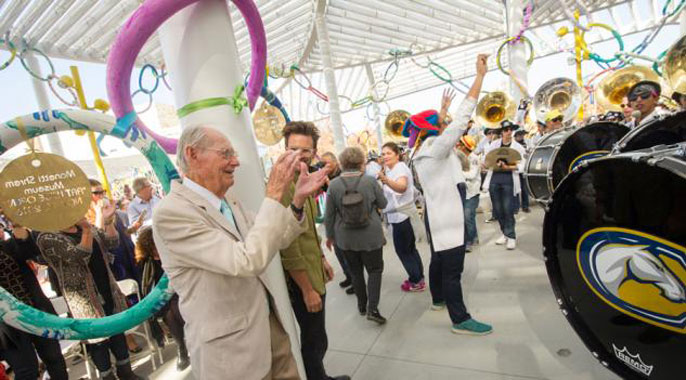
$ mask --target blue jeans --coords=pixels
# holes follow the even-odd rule
[[[464,209],[465,217],[466,241],[466,245],[471,245],[475,244],[478,238],[476,219],[476,210],[479,204],[479,193],[471,198],[467,199],[465,202],[465,211]]]
[[[415,236],[409,218],[402,222],[391,224],[392,228],[393,240],[396,252],[404,268],[408,274],[410,283],[416,284],[424,279],[423,270],[423,264],[415,243]]]
[[[338,261],[340,265],[346,280],[350,280],[352,281],[349,265],[345,256],[343,250],[334,245],[334,251]]]
[[[489,191],[492,202],[494,216],[498,221],[502,232],[507,238],[516,239],[515,230],[514,207],[513,185],[510,183],[491,183],[489,187]]]
[[[527,188],[525,183],[523,174],[519,173],[521,188],[520,194],[515,197],[514,204],[514,208],[515,212],[520,211],[520,205],[522,209],[529,209],[529,196]]]
[[[464,303],[461,285],[461,276],[464,268],[465,248],[464,244],[454,248],[436,252],[433,247],[428,216],[428,210],[425,210],[424,218],[431,255],[431,259],[429,271],[429,285],[433,303],[445,303],[447,307],[450,318],[453,324],[458,324],[471,318]],[[459,184],[458,189],[460,193],[463,204],[466,192],[464,184]]]

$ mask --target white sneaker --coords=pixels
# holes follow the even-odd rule
[[[506,236],[502,235],[499,239],[498,238],[495,242],[496,245],[502,245],[506,244],[508,240]]]
[[[506,247],[508,250],[514,250],[516,247],[516,239],[513,239],[507,238],[507,242]]]

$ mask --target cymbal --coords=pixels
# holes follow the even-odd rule
[[[257,140],[261,143],[268,146],[274,145],[280,141],[282,137],[282,131],[286,123],[285,118],[279,109],[264,102],[260,108],[254,113],[253,120],[253,126]]]
[[[496,163],[500,160],[504,160],[510,165],[518,163],[522,158],[519,152],[513,148],[505,147],[500,147],[490,152],[486,155],[484,163],[487,169],[492,169],[495,171],[500,171]]]

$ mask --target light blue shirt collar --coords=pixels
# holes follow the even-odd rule
[[[185,177],[182,182],[182,184],[199,195],[203,198],[207,200],[216,210],[221,210],[221,204],[222,200],[213,193],[207,189],[191,180],[189,178]]]

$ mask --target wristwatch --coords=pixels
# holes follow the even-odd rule
[[[304,211],[304,206],[299,208],[297,207],[292,203],[290,205],[291,210],[299,217],[301,217]]]

